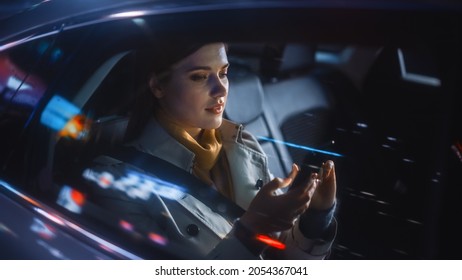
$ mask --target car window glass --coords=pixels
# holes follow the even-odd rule
[[[0,101],[1,127],[3,134],[9,137],[1,137],[0,157],[3,165],[10,159],[15,160],[12,153],[17,149],[22,136],[30,122],[33,116],[32,114],[40,107],[40,103],[49,85],[52,81],[52,74],[59,66],[62,61],[62,54],[61,50],[54,47],[54,37],[35,40],[18,46],[9,48],[0,53]]]

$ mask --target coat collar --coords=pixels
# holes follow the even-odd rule
[[[128,144],[129,145],[143,152],[148,153],[170,162],[179,167],[190,172],[193,166],[195,155],[166,132],[166,131],[153,116],[147,124],[140,136],[136,139]],[[222,124],[218,130],[225,147],[228,142],[237,142],[240,137],[242,129],[242,125],[237,124],[225,119],[224,118]]]

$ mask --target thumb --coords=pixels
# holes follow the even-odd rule
[[[325,180],[334,181],[334,183],[336,179],[335,172],[335,166],[333,161],[329,160],[324,163],[323,163],[321,171],[322,173],[322,178],[321,176],[322,181],[327,181]]]
[[[277,177],[272,180],[264,186],[262,187],[261,191],[268,192],[273,192],[280,188],[286,187],[290,185],[293,181],[297,174],[299,170],[299,168],[296,164],[292,164],[292,169],[289,175],[285,178],[281,178]]]
[[[287,178],[282,178],[276,177],[261,188],[260,192],[270,193],[274,193],[277,189],[282,188],[290,184],[291,180]]]

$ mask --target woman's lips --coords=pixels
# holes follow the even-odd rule
[[[211,112],[209,113],[217,114],[217,115],[222,113],[224,110],[224,104],[218,104],[211,107],[207,108],[206,107],[206,111]]]

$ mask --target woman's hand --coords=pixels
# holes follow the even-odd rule
[[[290,185],[299,171],[298,166],[294,164],[291,172],[287,178],[276,178],[264,185],[254,198],[246,212],[240,220],[243,225],[249,229],[257,233],[268,233],[287,230],[293,226],[297,218],[308,208],[318,186],[320,182],[317,173],[313,173],[308,181],[301,186],[297,186],[289,191],[277,193],[277,190],[284,188]],[[317,207],[322,206],[329,196],[330,192],[326,189],[317,197]]]
[[[336,180],[335,167],[333,161],[329,160],[322,164],[321,169],[319,176],[320,179],[320,183],[315,192],[311,200],[310,204],[310,208],[318,210],[324,210],[330,208],[334,204],[336,196]]]

